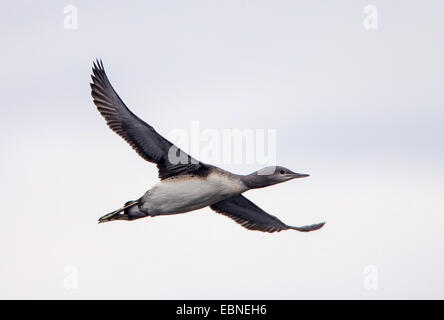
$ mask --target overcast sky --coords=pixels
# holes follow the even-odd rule
[[[1,71],[1,156],[0,298],[147,298],[151,299],[238,298],[278,299],[315,298],[444,298],[444,206],[443,202],[444,182],[444,45],[442,40],[444,1],[419,1],[197,1],[68,1],[17,1],[0,3]],[[249,231],[207,208],[181,215],[97,225],[97,218],[140,196],[158,181],[156,167],[140,158],[122,139],[108,129],[92,102],[89,85],[92,62],[95,57],[102,58],[112,84],[128,106],[165,136],[177,129],[189,130],[193,121],[198,121],[201,129],[275,129],[277,163],[298,172],[310,173],[310,177],[246,193],[247,197],[268,212],[295,226],[327,221],[324,229],[310,233],[287,231],[276,234]],[[378,29],[366,30],[364,9],[369,3],[378,9]],[[78,29],[65,29],[65,5],[74,5],[78,11]],[[245,164],[228,164],[221,167],[244,175],[261,167]]]

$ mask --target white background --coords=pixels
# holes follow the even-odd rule
[[[0,3],[1,39],[1,149],[0,298],[260,298],[264,299],[327,298],[444,298],[443,178],[444,56],[443,33],[444,2],[440,1],[265,1],[225,1],[73,1],[65,4],[59,1],[17,1]],[[310,233],[286,232],[271,234],[249,231],[209,209],[173,216],[97,225],[96,218],[121,206],[125,201],[137,198],[158,181],[156,168],[139,157],[124,141],[108,129],[92,102],[89,85],[91,64],[94,58],[101,57],[113,85],[130,108],[164,135],[176,128],[188,129],[192,120],[199,121],[201,128],[277,129],[277,162],[297,172],[311,173],[311,177],[247,193],[247,197],[288,224],[299,225],[328,221],[322,230]],[[378,7],[379,30],[365,30],[363,8],[369,4]],[[78,8],[78,30],[64,30],[64,6],[72,3]],[[365,290],[366,266],[377,267],[377,289]],[[72,290],[66,287],[68,265],[77,269],[78,289]],[[223,167],[245,175],[253,168],[240,165]]]

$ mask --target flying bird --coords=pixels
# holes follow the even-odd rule
[[[247,229],[272,233],[290,229],[305,232],[313,231],[321,228],[326,223],[321,223],[298,227],[287,225],[274,216],[267,213],[245,197],[243,193],[251,189],[262,188],[298,178],[308,177],[310,175],[296,173],[284,167],[278,166],[265,168],[247,175],[238,175],[209,164],[204,163],[193,158],[156,132],[152,126],[146,123],[130,111],[113,88],[106,74],[101,60],[96,60],[93,64],[91,90],[93,101],[111,129],[120,136],[144,159],[157,165],[160,181],[137,200],[129,201],[121,208],[101,217],[99,223],[121,220],[133,221],[140,218],[183,213],[195,210],[209,206],[213,210],[230,218]]]

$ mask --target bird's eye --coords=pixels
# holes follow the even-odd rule
[[[284,174],[285,172],[286,171],[282,170],[281,169],[280,174]]]

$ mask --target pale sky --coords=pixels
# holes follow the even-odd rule
[[[2,222],[0,226],[0,298],[55,298],[59,299],[102,298],[189,299],[201,298],[264,299],[351,298],[355,299],[444,298],[443,254],[444,130],[444,45],[442,40],[444,3],[440,1],[304,1],[199,1],[96,1],[46,2],[20,1],[0,3],[2,71],[0,75],[2,125],[0,129]],[[273,234],[249,231],[207,208],[181,215],[142,219],[132,222],[97,223],[98,218],[142,194],[158,181],[156,167],[142,159],[119,137],[108,128],[92,103],[89,86],[92,60],[102,58],[112,83],[130,109],[166,136],[174,129],[189,130],[192,121],[198,121],[201,129],[276,129],[277,163],[298,172],[310,173],[311,177],[245,193],[249,200],[292,226],[327,221],[325,228],[308,234],[289,231]],[[370,3],[378,9],[378,30],[365,30],[363,8]],[[78,8],[78,30],[64,29],[64,6],[71,4]],[[261,168],[253,165],[226,164],[222,168],[245,174]]]

